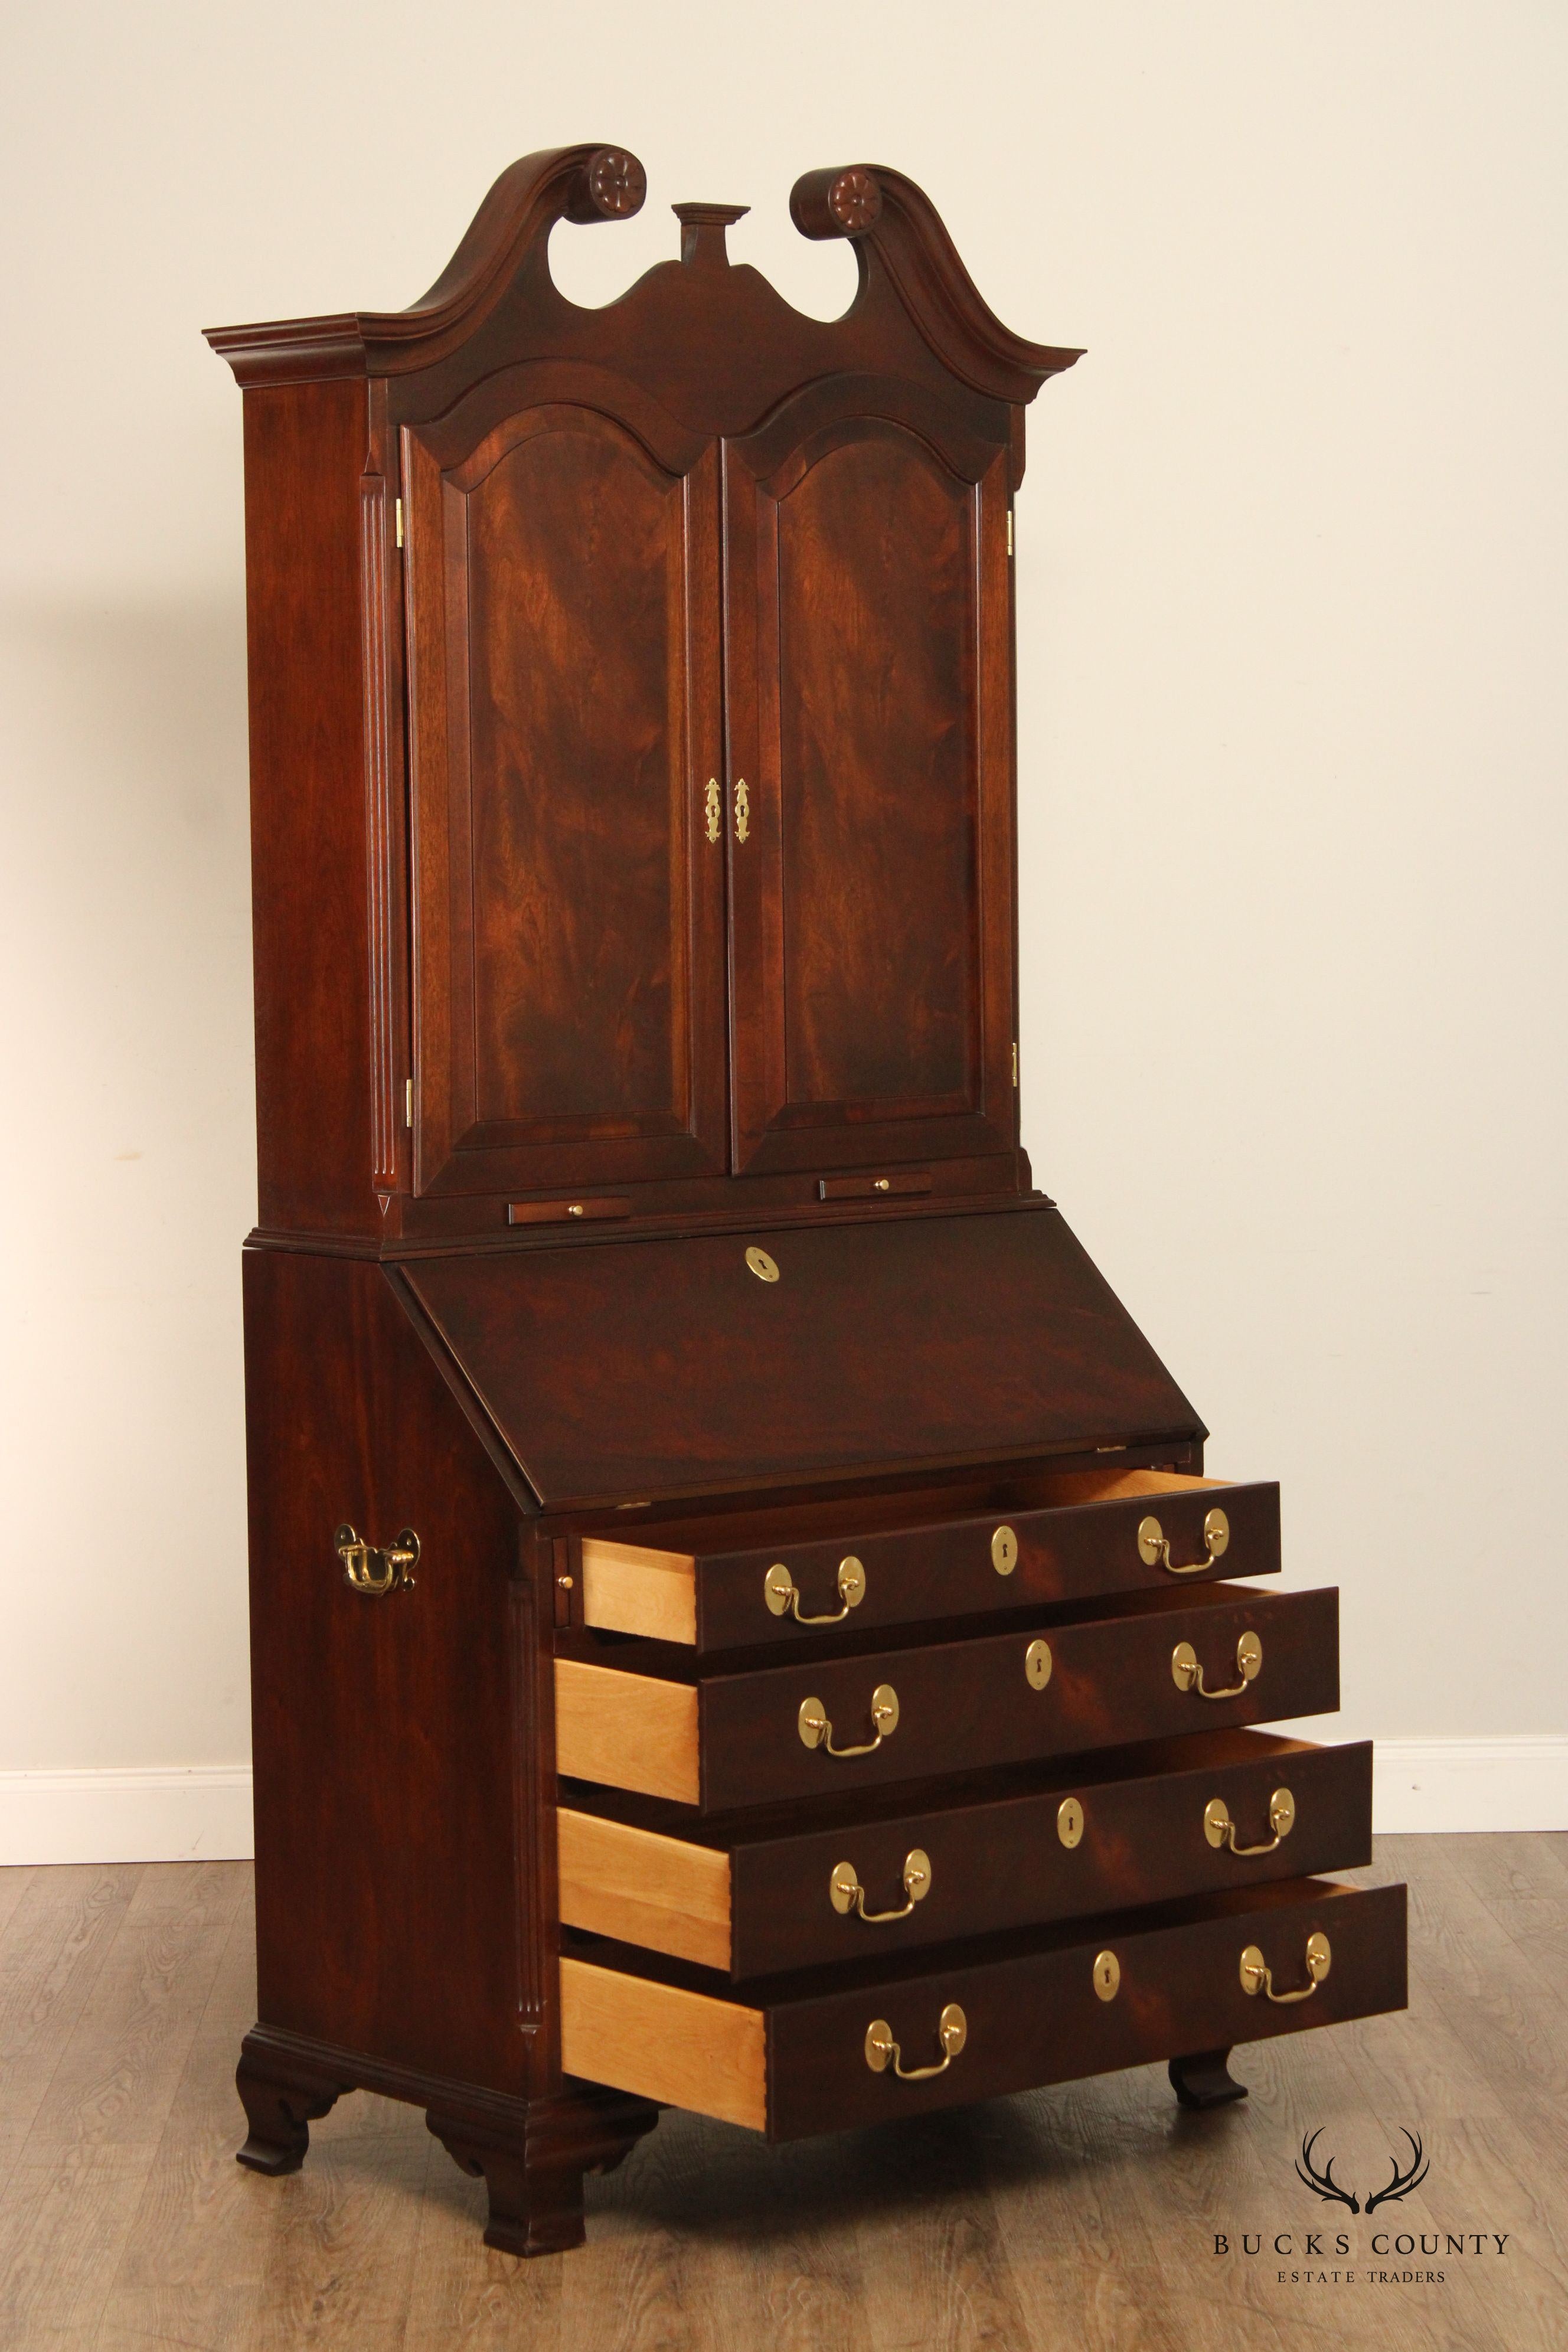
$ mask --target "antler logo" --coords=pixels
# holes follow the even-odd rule
[[[1396,2158],[1393,2161],[1391,2180],[1387,2187],[1367,2199],[1364,2210],[1370,2215],[1380,2204],[1401,2200],[1424,2180],[1428,2168],[1424,2159],[1422,2142],[1406,2129],[1403,2134],[1411,2147],[1412,2159],[1408,2169],[1403,2172]]]
[[[1321,2133],[1321,2128],[1304,2137],[1300,2157],[1296,2165],[1297,2176],[1323,2200],[1342,2203],[1354,2215],[1363,2210],[1355,2193],[1332,2180],[1332,2159],[1328,2160],[1321,2173],[1315,2166],[1312,2152]],[[1364,2211],[1369,2215],[1383,2204],[1402,2200],[1425,2179],[1428,2168],[1420,2139],[1405,2129],[1403,2133],[1411,2149],[1411,2163],[1403,2170],[1397,2159],[1394,2159],[1390,2183],[1366,2199]]]
[[[1321,2198],[1327,2201],[1336,2201],[1347,2206],[1353,2215],[1361,2211],[1360,2200],[1353,2193],[1332,2181],[1331,2158],[1322,2173],[1318,2172],[1312,2163],[1312,2149],[1321,2135],[1321,2128],[1304,2137],[1300,2157],[1296,2167],[1299,2178]]]

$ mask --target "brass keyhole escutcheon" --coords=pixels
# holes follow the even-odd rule
[[[705,802],[706,835],[710,844],[720,840],[721,826],[721,789],[716,778],[710,778],[706,788]]]
[[[860,1559],[849,1554],[839,1564],[836,1583],[841,1604],[838,1610],[808,1615],[801,1612],[800,1594],[788,1568],[782,1561],[771,1565],[764,1577],[764,1597],[769,1612],[778,1617],[792,1612],[796,1622],[809,1626],[838,1622],[864,1599],[867,1587],[866,1572]]]
[[[1029,1643],[1025,1654],[1025,1668],[1026,1678],[1031,1687],[1037,1690],[1043,1690],[1050,1680],[1053,1664],[1052,1654],[1048,1643],[1042,1639],[1036,1639]]]
[[[991,1540],[991,1558],[994,1569],[999,1575],[1006,1576],[1012,1573],[1016,1564],[1018,1554],[1017,1538],[1013,1528],[1003,1524],[995,1529]]]
[[[1271,1971],[1260,1948],[1254,1944],[1245,1948],[1239,1958],[1239,1975],[1242,1990],[1251,1998],[1262,1990],[1269,2000],[1281,2005],[1310,1999],[1330,1972],[1332,1950],[1325,1934],[1315,1930],[1309,1936],[1305,1948],[1305,1964],[1310,1981],[1305,1987],[1283,1992],[1275,1990]]]
[[[808,1748],[820,1749],[836,1758],[855,1757],[872,1752],[899,1727],[900,1706],[896,1690],[889,1685],[879,1685],[873,1690],[870,1711],[875,1735],[869,1741],[846,1747],[834,1746],[832,1724],[820,1699],[811,1696],[802,1701],[797,1715],[798,1736]]]
[[[901,1875],[906,1900],[902,1906],[876,1913],[866,1909],[866,1893],[852,1862],[837,1863],[830,1875],[829,1895],[833,1908],[843,1916],[853,1912],[867,1924],[884,1924],[905,1918],[931,1890],[931,1866],[926,1852],[915,1847],[905,1857]]]
[[[752,1245],[745,1250],[745,1263],[753,1275],[764,1283],[773,1284],[780,1279],[778,1265],[766,1251],[756,1245]]]
[[[1172,1654],[1171,1667],[1173,1678],[1180,1691],[1194,1693],[1205,1700],[1223,1700],[1240,1696],[1261,1671],[1262,1647],[1258,1634],[1248,1630],[1238,1638],[1236,1648],[1236,1666],[1241,1679],[1234,1684],[1219,1689],[1209,1688],[1191,1642],[1184,1641],[1176,1644]]]
[[[1139,1555],[1146,1566],[1160,1565],[1174,1575],[1187,1575],[1201,1572],[1213,1565],[1226,1550],[1230,1538],[1228,1517],[1222,1509],[1215,1507],[1208,1511],[1202,1525],[1205,1549],[1204,1558],[1188,1563],[1176,1563],[1171,1559],[1169,1539],[1165,1538],[1160,1520],[1152,1515],[1144,1517],[1139,1524],[1136,1539]]]
[[[1063,1800],[1058,1807],[1057,1818],[1058,1835],[1061,1843],[1067,1849],[1076,1848],[1081,1841],[1084,1829],[1084,1813],[1081,1802],[1076,1797],[1068,1797]]]
[[[900,2079],[916,2081],[941,2074],[963,2050],[968,2034],[965,2013],[958,2003],[948,2003],[942,2010],[938,2022],[938,2042],[942,2054],[938,2064],[910,2068],[903,2066],[900,2049],[886,2020],[877,2019],[868,2027],[863,2046],[867,2065],[875,2073],[885,2073],[889,2067]]]
[[[1095,1992],[1101,2002],[1109,2002],[1116,1998],[1121,1979],[1121,1973],[1118,1958],[1112,1950],[1103,1950],[1097,1955],[1093,1964],[1092,1975]]]
[[[1296,1807],[1292,1792],[1287,1788],[1279,1788],[1270,1795],[1268,1819],[1272,1834],[1266,1842],[1247,1845],[1237,1843],[1237,1828],[1224,1799],[1215,1798],[1208,1801],[1204,1813],[1205,1834],[1210,1845],[1217,1850],[1227,1845],[1231,1853],[1245,1857],[1271,1853],[1290,1832],[1296,1821]]]

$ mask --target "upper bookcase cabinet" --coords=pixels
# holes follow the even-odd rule
[[[1022,405],[1077,353],[1023,342],[986,310],[926,197],[898,173],[865,165],[807,174],[791,198],[803,234],[851,238],[859,263],[857,299],[836,322],[804,317],[725,250],[735,205],[680,204],[681,252],[601,310],[567,301],[547,268],[553,223],[625,218],[643,202],[642,167],[621,150],[587,145],[524,158],[498,181],[439,283],[413,309],[213,331],[246,391],[261,1225],[405,1237],[497,1230],[516,1202],[637,1215],[814,1202],[834,1177],[923,1175],[940,1195],[1026,1188],[1017,1141],[1011,502],[1023,468]]]

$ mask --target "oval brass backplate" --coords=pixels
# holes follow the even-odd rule
[[[764,1596],[769,1611],[775,1615],[784,1615],[789,1612],[795,1594],[795,1583],[788,1568],[782,1563],[773,1563],[764,1576]]]
[[[1230,1536],[1228,1518],[1222,1509],[1215,1507],[1209,1510],[1204,1521],[1204,1533],[1206,1549],[1211,1558],[1217,1559],[1225,1552],[1228,1546]]]
[[[821,1745],[828,1727],[828,1720],[822,1701],[814,1696],[802,1700],[797,1715],[797,1729],[802,1742],[809,1748],[815,1748]]]
[[[860,1885],[855,1865],[847,1860],[835,1865],[830,1876],[830,1902],[835,1911],[841,1915],[847,1915],[853,1909],[860,1891]]]
[[[1242,1635],[1238,1641],[1236,1654],[1237,1669],[1248,1683],[1257,1677],[1260,1670],[1262,1662],[1262,1648],[1260,1639],[1257,1633],[1249,1631]]]
[[[967,2038],[967,2021],[964,2011],[958,2003],[947,2003],[942,2009],[938,2021],[938,2039],[944,2054],[950,2057],[958,2055],[964,2048]]]
[[[858,1557],[849,1554],[841,1561],[837,1572],[837,1586],[841,1600],[847,1608],[857,1608],[863,1600],[867,1587],[866,1570]]]
[[[871,1698],[871,1717],[876,1728],[886,1738],[897,1730],[900,1718],[900,1704],[896,1691],[892,1685],[884,1684],[876,1687]]]
[[[1328,1937],[1321,1931],[1315,1931],[1309,1937],[1306,1947],[1306,1958],[1308,1971],[1314,1983],[1321,1982],[1329,1973],[1331,1963],[1331,1948]]]
[[[1287,1788],[1280,1788],[1273,1792],[1270,1798],[1268,1810],[1270,1828],[1281,1840],[1291,1833],[1296,1820],[1296,1806],[1292,1792]]]
[[[1061,1844],[1068,1849],[1076,1848],[1081,1841],[1084,1826],[1084,1812],[1080,1802],[1076,1797],[1068,1797],[1063,1800],[1058,1807],[1057,1818],[1058,1833]]]
[[[765,1283],[776,1283],[780,1277],[777,1264],[767,1252],[753,1244],[745,1250],[745,1263],[753,1275]]]
[[[1017,1538],[1015,1531],[1010,1526],[1001,1525],[995,1530],[991,1540],[991,1557],[994,1567],[998,1574],[1005,1576],[1010,1575],[1016,1567],[1018,1554]]]
[[[1158,1563],[1161,1558],[1163,1540],[1163,1528],[1159,1518],[1147,1515],[1140,1523],[1137,1532],[1137,1545],[1140,1556],[1145,1565],[1152,1566]]]
[[[1115,1999],[1120,1988],[1121,1974],[1118,1958],[1113,1951],[1102,1949],[1094,1959],[1092,1974],[1095,1992],[1101,2002],[1108,2002]]]
[[[1028,1644],[1025,1656],[1025,1670],[1029,1685],[1036,1690],[1044,1689],[1050,1680],[1053,1662],[1049,1644],[1043,1640],[1037,1638]]]
[[[920,1902],[930,1892],[931,1882],[931,1867],[928,1854],[921,1849],[914,1848],[906,1855],[902,1874],[902,1882],[907,1895],[911,1901]]]
[[[1231,1816],[1225,1801],[1220,1798],[1214,1798],[1205,1806],[1204,1815],[1204,1827],[1206,1842],[1216,1850],[1225,1845],[1232,1829]]]
[[[885,2072],[891,2062],[896,2049],[889,2024],[885,2020],[876,2019],[868,2026],[864,2042],[864,2054],[868,2069],[879,2074]]]

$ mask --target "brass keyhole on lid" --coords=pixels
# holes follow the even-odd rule
[[[1052,1655],[1048,1643],[1037,1638],[1029,1643],[1025,1654],[1025,1670],[1029,1685],[1036,1690],[1043,1690],[1050,1680],[1053,1664]]]
[[[999,1575],[1006,1576],[1012,1573],[1016,1564],[1018,1555],[1017,1538],[1012,1527],[1005,1524],[996,1528],[991,1539],[991,1557],[994,1567]]]
[[[1098,1953],[1093,1964],[1092,1977],[1095,1992],[1101,2002],[1108,2002],[1115,1999],[1120,1988],[1121,1974],[1119,1959],[1114,1952],[1108,1949]]]
[[[1084,1812],[1081,1801],[1073,1796],[1063,1800],[1058,1807],[1057,1820],[1058,1839],[1064,1847],[1069,1849],[1076,1848],[1081,1841],[1084,1829]]]
[[[781,1279],[777,1264],[766,1251],[756,1245],[752,1245],[745,1250],[745,1263],[753,1275],[764,1283],[773,1284]]]

